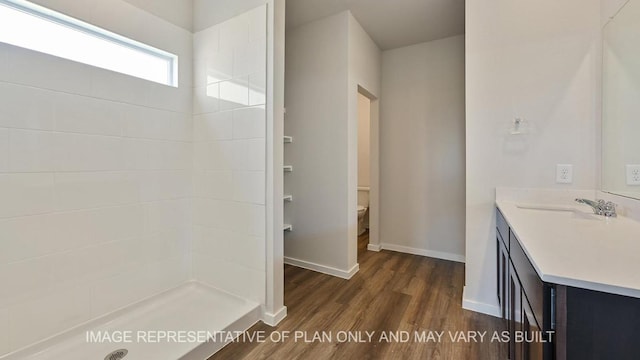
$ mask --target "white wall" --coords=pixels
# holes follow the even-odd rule
[[[596,0],[541,1],[520,3],[503,0],[495,0],[488,2],[467,2],[466,7],[466,251],[466,283],[463,306],[497,315],[495,292],[495,256],[494,193],[497,186],[518,187],[594,189],[596,185],[596,161],[597,155],[596,128],[599,99],[598,92],[598,70],[600,59],[600,2]],[[574,181],[572,185],[555,185],[555,166],[558,162],[574,164]],[[526,135],[511,136],[508,131],[515,117],[522,117],[530,124],[530,132]]]
[[[602,25],[606,24],[610,19],[614,17],[617,13],[629,0],[601,0],[601,19]]]
[[[0,339],[0,355],[6,353],[175,286],[190,278],[190,227],[192,132],[191,105],[191,33],[119,0],[81,2],[42,1],[50,7],[115,32],[179,55],[180,68],[178,89],[0,43],[0,146],[3,159],[0,166]]]
[[[464,35],[447,38],[383,52],[380,147],[381,151],[381,241],[383,247],[458,261],[464,261],[465,182],[464,107],[465,84],[464,73]]]
[[[345,277],[351,276],[357,269],[357,168],[358,86],[363,87],[373,94],[377,94],[379,90],[379,75],[380,51],[348,11],[335,15],[315,21],[287,32],[286,82],[285,97],[287,112],[285,124],[285,133],[294,137],[294,143],[287,145],[285,152],[285,164],[293,166],[294,172],[285,176],[285,193],[294,195],[294,201],[285,206],[285,220],[294,225],[294,231],[285,235],[285,256],[288,262]]]
[[[265,303],[266,285],[265,261],[266,187],[265,165],[266,153],[266,36],[266,4],[199,32],[194,35],[194,167],[194,180],[195,184],[193,258],[194,277],[226,291],[261,303]]]
[[[286,5],[285,0],[270,0],[266,2],[268,7],[267,28],[267,122],[266,143],[267,147],[266,174],[267,178],[266,201],[266,298],[263,321],[269,325],[276,326],[286,315],[287,309],[284,303],[284,235],[282,230],[284,223],[284,179],[283,168],[284,146],[283,140],[284,136],[285,66],[285,37]]]
[[[293,166],[293,172],[284,176],[285,193],[294,195],[294,201],[285,205],[285,222],[294,225],[294,231],[285,234],[284,246],[285,258],[292,258],[345,271],[349,270],[347,255],[347,156],[347,120],[348,102],[347,98],[348,24],[348,13],[344,12],[302,26],[286,33],[286,50],[285,103],[287,110],[285,121],[285,134],[294,137],[294,143],[286,145],[284,163]]]

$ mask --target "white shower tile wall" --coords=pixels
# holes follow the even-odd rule
[[[196,279],[231,293],[264,303],[266,283],[265,262],[265,210],[266,114],[265,110],[266,56],[266,6],[262,6],[194,34],[194,194],[193,274]]]
[[[193,175],[193,123],[191,93],[192,34],[119,0],[108,0],[110,9],[132,14],[112,21],[115,29],[134,18],[145,24],[141,41],[151,33],[159,33],[154,45],[180,55],[179,88],[165,86],[0,43],[0,285],[0,356],[173,287],[191,279],[191,254]]]

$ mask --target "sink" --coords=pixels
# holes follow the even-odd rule
[[[589,220],[603,221],[604,217],[594,214],[590,211],[585,211],[579,206],[563,205],[541,204],[526,204],[515,204],[518,209],[546,212],[551,212],[556,214],[554,216],[568,217],[576,219]]]
[[[570,212],[581,211],[573,206],[560,205],[538,204],[517,204],[516,206],[521,209],[536,210],[551,211]]]

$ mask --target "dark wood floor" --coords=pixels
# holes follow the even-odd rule
[[[406,254],[384,251],[378,253],[365,250],[369,238],[365,235],[360,238],[358,247],[360,270],[350,281],[290,266],[285,266],[285,304],[288,308],[288,315],[275,329],[260,323],[248,330],[249,334],[265,331],[267,342],[238,341],[227,346],[209,359],[444,359],[494,360],[506,358],[506,345],[499,342],[491,342],[489,338],[493,332],[504,330],[499,319],[461,309],[462,288],[464,281],[464,264]],[[269,340],[269,335],[272,331],[285,332],[306,331],[310,341],[316,331],[332,335],[332,341],[304,343],[304,339],[275,342]],[[487,337],[483,342],[452,341],[449,334],[457,331],[487,331]],[[340,331],[348,331],[352,334],[360,333],[367,340],[365,331],[374,332],[371,342],[339,342],[337,336]],[[444,331],[441,342],[423,343],[414,339],[415,333],[422,334],[431,331]],[[410,336],[410,341],[380,341],[381,334],[397,333],[405,330]]]

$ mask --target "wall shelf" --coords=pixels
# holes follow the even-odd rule
[[[282,170],[286,173],[290,173],[293,172],[293,166],[291,165],[284,165]],[[283,138],[283,143],[285,144],[294,142],[293,141],[293,137],[284,135]],[[283,196],[283,202],[291,202],[293,201],[293,197],[290,193],[289,195],[285,194]],[[286,232],[291,232],[293,228],[294,227],[290,224],[286,224],[286,222],[283,226],[283,231]],[[284,108],[284,116],[286,120],[286,108]]]

